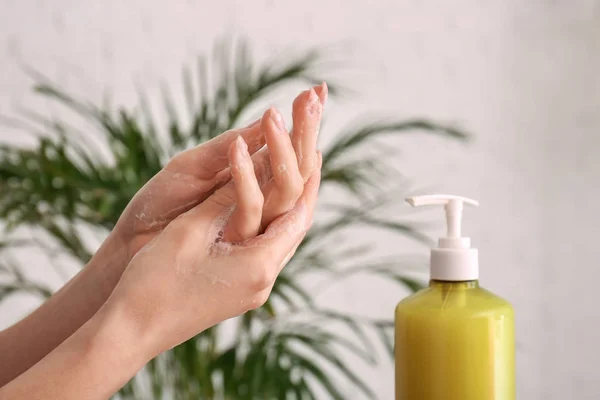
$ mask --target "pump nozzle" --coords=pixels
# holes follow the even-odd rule
[[[472,206],[476,206],[480,205],[477,201],[463,197],[451,195],[425,195],[423,196],[418,196],[406,199],[411,206],[416,207],[426,205],[444,205],[446,214],[447,224],[447,238],[461,238],[461,228],[463,204],[467,204]]]
[[[439,248],[432,250],[431,266],[432,270],[432,278],[436,275],[449,278],[448,280],[468,280],[464,278],[476,279],[478,275],[477,249],[470,249],[470,239],[465,237],[461,237],[461,232],[462,212],[464,204],[475,206],[480,204],[476,201],[465,197],[450,195],[425,195],[405,199],[411,206],[416,207],[427,205],[444,205],[446,215],[447,227],[447,236],[439,239]]]

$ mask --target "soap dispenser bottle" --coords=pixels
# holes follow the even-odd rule
[[[461,223],[463,204],[477,206],[478,202],[462,197],[447,195],[429,195],[406,199],[412,206],[437,205],[444,206],[447,220],[447,236],[439,239],[438,248],[431,249],[429,286],[402,300],[395,310],[395,383],[396,400],[515,400],[515,389],[514,313],[512,306],[504,300],[479,286],[478,249],[470,248],[470,238],[461,237]]]

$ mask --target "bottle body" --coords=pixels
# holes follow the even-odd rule
[[[429,287],[405,299],[398,304],[395,314],[395,360],[396,400],[515,400],[514,312],[512,306],[506,301],[479,286],[478,281],[448,282],[431,280]]]

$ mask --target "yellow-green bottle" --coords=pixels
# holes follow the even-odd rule
[[[448,195],[432,195],[411,198],[407,200],[412,206],[431,205],[445,205],[448,228],[447,237],[439,239],[439,247],[431,251],[431,279],[428,287],[401,301],[395,310],[395,360],[396,400],[515,400],[514,312],[510,303],[480,287],[478,279],[478,251],[470,247],[470,240],[461,236],[460,228],[463,204],[478,205],[475,201],[461,197]]]

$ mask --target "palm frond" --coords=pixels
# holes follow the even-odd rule
[[[283,398],[301,399],[308,397],[316,397],[318,387],[330,394],[334,398],[344,398],[337,382],[332,381],[328,374],[324,373],[322,363],[326,363],[369,397],[373,395],[367,384],[348,368],[342,360],[341,353],[344,349],[353,353],[367,362],[375,362],[370,353],[356,346],[356,344],[311,323],[290,323],[274,329],[266,329],[247,344],[248,351],[244,352],[240,346],[228,348],[215,359],[212,370],[223,377],[223,398],[234,399]]]
[[[40,296],[43,300],[51,296],[52,292],[46,285],[34,281],[29,278],[24,276],[20,269],[16,264],[5,257],[0,262],[0,276],[3,276],[3,279],[0,283],[0,302],[1,302],[16,293],[29,293]]]
[[[463,131],[454,127],[421,119],[386,122],[377,122],[367,123],[346,132],[341,133],[336,141],[323,151],[323,165],[325,169],[331,163],[349,151],[378,136],[392,134],[404,134],[412,132],[421,132],[432,133],[460,140],[465,140],[471,136]]]
[[[323,58],[323,54],[316,50],[309,51],[303,54],[296,54],[286,59],[269,61],[258,68],[250,56],[249,46],[243,41],[236,43],[225,41],[217,44],[213,51],[213,66],[210,66],[205,56],[201,56],[197,59],[195,75],[191,68],[185,67],[182,72],[183,92],[190,126],[184,127],[181,122],[182,116],[177,113],[176,102],[166,85],[162,89],[164,105],[169,121],[169,132],[172,144],[177,149],[208,140],[236,126],[251,106],[276,90],[294,82],[302,82],[312,84],[320,83],[318,65]],[[330,92],[334,94],[337,90],[335,83],[329,82]]]

